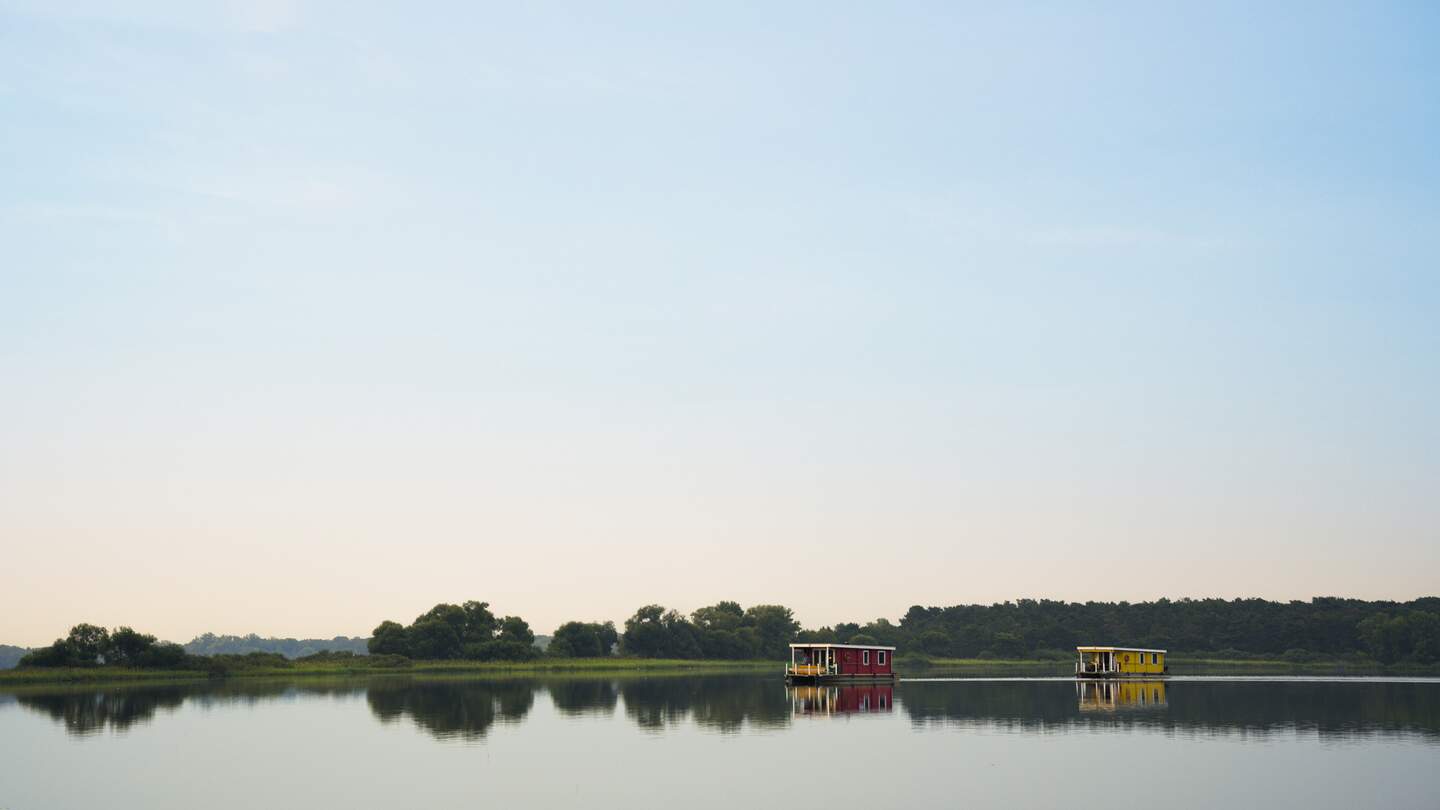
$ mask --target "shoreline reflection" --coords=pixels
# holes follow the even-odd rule
[[[845,717],[861,714],[902,718],[914,728],[994,728],[1023,731],[1142,728],[1192,735],[1260,735],[1306,731],[1335,739],[1381,736],[1415,736],[1440,745],[1440,683],[1405,681],[1325,682],[1276,680],[1205,682],[1123,681],[905,682],[893,685],[782,686],[770,677],[709,675],[699,676],[610,678],[436,679],[393,677],[341,682],[234,682],[18,690],[0,695],[0,714],[22,710],[52,719],[71,736],[123,733],[185,710],[239,707],[258,709],[268,703],[325,700],[362,701],[379,723],[408,722],[437,740],[482,741],[497,727],[531,722],[545,699],[559,720],[622,720],[645,733],[663,733],[687,725],[726,735],[748,729],[785,729],[799,718]]]

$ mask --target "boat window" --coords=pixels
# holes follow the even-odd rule
[[[1151,664],[1158,664],[1158,654],[1152,652],[1151,657]]]
[[[886,662],[886,651],[879,651],[877,654],[877,664],[883,666]]]
[[[870,661],[870,650],[862,651],[862,665],[869,665]]]

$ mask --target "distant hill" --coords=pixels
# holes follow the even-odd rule
[[[18,663],[21,657],[30,651],[26,648],[0,644],[0,669],[7,669],[14,668]]]
[[[194,655],[243,654],[254,652],[277,653],[287,658],[296,658],[324,651],[351,652],[358,654],[368,654],[367,644],[368,638],[339,636],[329,639],[262,638],[254,634],[243,636],[207,634],[198,637],[183,645],[186,652]]]

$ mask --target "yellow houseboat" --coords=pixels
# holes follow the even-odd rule
[[[1153,677],[1167,674],[1166,650],[1107,646],[1081,646],[1076,648],[1078,655],[1075,671],[1077,678]]]

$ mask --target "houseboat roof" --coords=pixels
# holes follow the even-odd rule
[[[816,642],[814,643],[792,643],[788,646],[792,648],[838,648],[849,649],[894,650],[897,648],[892,646],[873,644],[857,644],[823,643]]]
[[[1076,646],[1077,652],[1134,652],[1157,653],[1165,654],[1168,650],[1162,649],[1139,648],[1112,646]]]

